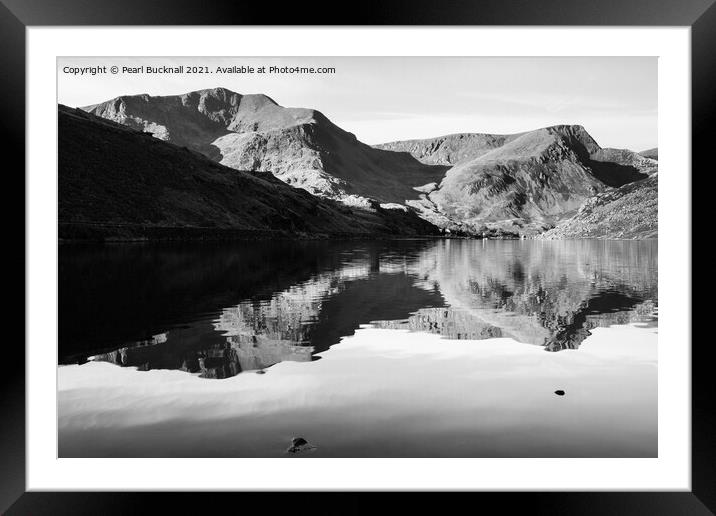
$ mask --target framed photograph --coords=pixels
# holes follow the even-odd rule
[[[495,2],[364,6],[351,20],[317,20],[297,6],[269,14],[264,6],[201,3],[3,2],[0,10],[4,80],[3,131],[9,154],[25,157],[16,169],[25,193],[25,350],[8,345],[14,372],[5,376],[0,509],[10,514],[152,513],[150,500],[173,512],[199,513],[218,497],[226,505],[265,511],[266,495],[279,503],[363,514],[382,501],[375,492],[454,492],[544,514],[711,514],[716,510],[715,431],[708,351],[691,344],[692,204],[691,170],[705,159],[713,133],[716,7],[706,0],[582,4]],[[445,500],[418,496],[413,504],[439,511]],[[344,492],[345,500],[316,500],[317,492]]]

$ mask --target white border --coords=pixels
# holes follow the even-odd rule
[[[142,490],[327,489],[596,490],[690,490],[690,28],[658,28],[258,28],[65,28],[31,27],[27,33],[27,289],[27,490]],[[81,459],[57,458],[56,367],[57,290],[56,251],[56,56],[107,56],[238,56],[404,55],[409,56],[517,56],[534,55],[589,56],[622,55],[659,56],[659,156],[660,160],[659,221],[662,246],[659,258],[660,317],[659,334],[659,459],[374,459]]]

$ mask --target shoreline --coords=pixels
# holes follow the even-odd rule
[[[129,243],[203,241],[215,242],[226,241],[283,240],[291,241],[314,240],[368,240],[463,239],[480,239],[480,237],[437,234],[364,233],[317,233],[293,232],[286,230],[262,230],[184,226],[153,226],[136,224],[89,222],[59,222],[58,227],[58,244],[98,243]]]
[[[262,230],[184,226],[156,226],[122,223],[78,222],[59,222],[58,227],[58,244],[64,245],[94,243],[110,244],[115,243],[189,242],[263,241],[268,240],[293,241],[338,240],[432,240],[436,239],[457,240],[525,240],[548,241],[585,240],[604,240],[627,241],[658,240],[658,236],[647,238],[544,238],[540,235],[523,239],[509,235],[484,237],[480,235],[456,234],[416,234],[384,233],[316,233],[294,232],[286,230]]]

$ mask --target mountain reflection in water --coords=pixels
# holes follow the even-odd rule
[[[531,241],[417,240],[369,242],[242,242],[227,244],[163,244],[60,248],[60,363],[78,363],[90,359],[146,369],[179,369],[208,378],[226,378],[245,371],[259,371],[282,361],[309,361],[364,324],[438,334],[447,339],[482,339],[505,337],[553,351],[576,349],[595,327],[634,322],[657,323],[657,241]]]

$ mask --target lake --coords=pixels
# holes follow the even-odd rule
[[[59,333],[58,366],[59,456],[64,457],[653,457],[657,456],[658,241],[358,240],[354,241],[253,241],[226,243],[121,244],[100,246],[60,245],[59,258]],[[294,437],[308,442],[288,452]]]

